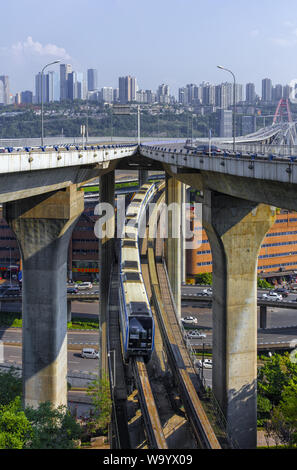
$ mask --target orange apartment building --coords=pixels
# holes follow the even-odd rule
[[[258,259],[258,273],[267,273],[272,272],[297,270],[297,212],[290,212],[282,210],[277,215],[276,221],[266,236],[262,243]],[[186,271],[188,279],[192,279],[198,274],[212,272],[212,258],[210,245],[206,233],[202,228],[202,243],[199,240],[197,248],[187,249],[186,256]],[[200,224],[194,220],[194,230],[201,230]]]

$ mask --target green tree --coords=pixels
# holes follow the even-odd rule
[[[257,285],[259,288],[263,288],[263,289],[267,288],[268,289],[273,288],[273,285],[272,285],[265,280],[266,279],[257,278]]]
[[[281,399],[284,388],[289,384],[291,380],[295,383],[297,383],[297,364],[291,363],[288,352],[283,355],[275,354],[270,358],[266,359],[264,364],[258,371],[258,394],[269,399],[273,406],[277,406]]]
[[[0,371],[0,405],[8,405],[12,401],[14,401],[16,397],[21,395],[22,391],[22,382],[17,370],[12,368],[7,371]]]
[[[206,285],[212,285],[212,273],[203,273],[195,276],[196,282],[197,284]]]
[[[80,426],[71,415],[67,407],[62,405],[58,407],[54,407],[50,402],[44,402],[36,409],[28,407],[24,410],[27,418],[31,424],[33,433],[31,440],[26,447],[33,449],[71,449],[76,447],[76,440],[80,438],[81,434],[81,428]]]
[[[297,445],[297,405],[296,407],[297,399],[297,384],[292,379],[284,389],[279,405],[274,408],[271,417],[269,425],[271,434],[273,435],[284,444],[288,445],[289,447],[293,447]]]
[[[91,382],[89,386],[87,391],[88,395],[92,397],[92,403],[94,407],[95,411],[93,415],[90,419],[88,423],[88,428],[90,432],[95,432],[100,429],[103,431],[106,431],[111,419],[111,415],[112,403],[110,395],[110,387],[108,378],[104,375],[101,379],[97,378]]]
[[[25,414],[21,407],[21,401],[20,397],[16,397],[13,401],[0,407],[0,449],[21,449],[25,448],[27,443],[31,440],[33,432],[31,424]]]

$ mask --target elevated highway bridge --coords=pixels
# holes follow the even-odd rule
[[[230,151],[214,155],[185,148],[184,143],[157,143],[152,141],[138,145],[133,142],[91,143],[87,145],[60,145],[43,148],[11,148],[0,155],[0,178],[1,184],[0,201],[3,205],[3,214],[16,235],[22,253],[23,273],[23,364],[24,400],[26,405],[37,406],[40,401],[49,400],[56,404],[66,404],[67,386],[65,378],[67,374],[67,300],[66,287],[67,249],[72,230],[84,207],[84,196],[80,188],[89,181],[99,177],[100,201],[114,205],[115,169],[139,170],[140,180],[146,180],[148,170],[166,171],[166,203],[182,205],[184,184],[201,191],[203,204],[203,225],[207,232],[213,255],[213,390],[227,421],[229,434],[235,436],[240,447],[252,448],[256,446],[256,377],[257,333],[255,320],[257,308],[256,286],[257,256],[263,238],[275,220],[275,207],[297,210],[297,154],[271,155],[268,148],[263,154],[241,151],[234,154]],[[182,238],[176,239],[171,233],[165,242],[167,270],[177,311],[180,312],[180,302]],[[109,236],[99,239],[100,272],[106,273],[100,280],[100,313],[107,309],[111,261],[113,254]],[[174,226],[181,227],[181,215],[176,212],[170,223]]]

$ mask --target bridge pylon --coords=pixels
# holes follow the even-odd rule
[[[289,101],[290,100],[286,99],[283,98],[279,100],[274,116],[273,120],[273,124],[276,124],[279,117],[280,122],[283,122],[283,117],[287,115],[287,121],[291,123],[293,121],[290,108]]]

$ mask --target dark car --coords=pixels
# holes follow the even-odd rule
[[[1,290],[1,296],[16,296],[21,295],[21,289],[17,286],[13,286],[15,287],[9,287],[6,289]]]
[[[281,294],[282,294],[283,297],[287,297],[289,295],[289,291],[287,289],[283,288],[277,288],[273,291]]]
[[[200,145],[196,147],[195,152],[195,153],[211,155],[217,155],[222,153],[222,150],[216,146],[214,145],[208,146],[210,145]]]
[[[78,293],[78,289],[73,287],[69,287],[68,289],[67,287],[67,294],[74,294]]]

